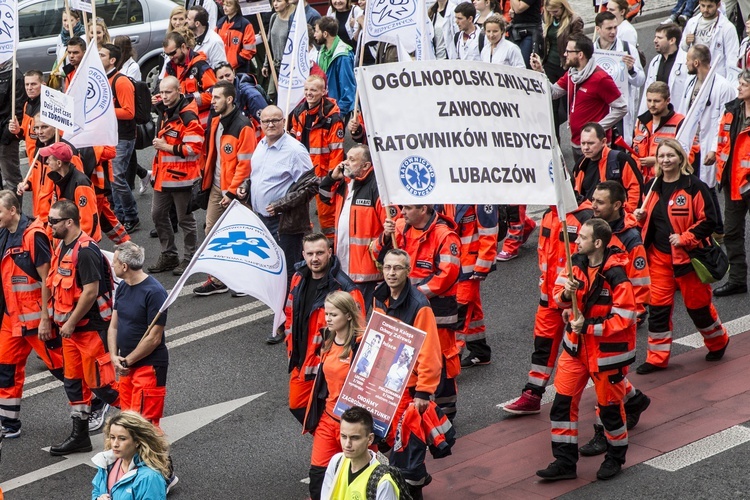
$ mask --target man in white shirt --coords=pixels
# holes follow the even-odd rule
[[[657,54],[651,61],[648,66],[646,81],[643,88],[647,89],[653,82],[660,81],[668,84],[671,97],[670,102],[676,110],[680,109],[682,96],[688,76],[686,65],[686,53],[679,48],[682,32],[678,25],[669,23],[656,26],[654,41]],[[644,91],[638,113],[639,116],[647,111],[646,93]]]
[[[218,16],[218,9],[217,5],[216,0],[188,0],[186,3],[185,8],[189,10],[193,6],[200,6],[204,8],[208,13],[208,22],[207,26],[210,31],[214,31],[217,25]]]
[[[735,26],[726,16],[719,11],[721,0],[699,0],[700,15],[692,18],[687,22],[680,47],[686,52],[693,45],[705,45],[710,49],[712,62],[716,67],[716,73],[724,77],[731,82],[736,82],[739,71],[736,64],[739,57],[739,41]]]
[[[474,20],[476,17],[476,9],[471,2],[464,2],[455,7],[455,21],[460,31],[454,36],[453,43],[456,48],[457,59],[473,61],[481,61],[481,53],[486,43],[485,36],[475,25]]]
[[[187,11],[187,27],[195,34],[196,40],[196,44],[193,50],[197,52],[202,52],[206,55],[209,65],[213,68],[221,62],[226,60],[225,46],[223,40],[213,29],[209,28],[209,15],[205,8],[195,5]]]

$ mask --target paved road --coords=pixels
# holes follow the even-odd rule
[[[272,498],[305,499],[306,485],[299,481],[307,475],[311,437],[301,435],[299,426],[286,409],[286,363],[283,346],[268,346],[262,341],[271,327],[270,311],[247,298],[231,298],[228,294],[204,298],[185,295],[170,308],[167,334],[170,345],[170,369],[165,426],[171,438],[182,437],[172,448],[180,481],[171,498],[180,499],[227,498],[268,499]],[[538,298],[534,234],[517,260],[501,264],[484,285],[484,299],[494,356],[492,365],[465,371],[460,377],[459,414],[455,425],[460,436],[479,430],[506,418],[496,405],[516,397],[525,382],[529,361],[533,316]],[[66,468],[67,458],[54,458],[42,449],[61,440],[69,434],[70,426],[64,390],[43,374],[41,363],[32,356],[29,362],[30,380],[22,409],[23,433],[20,439],[5,441],[0,480],[6,490],[13,479],[25,476],[29,483],[7,492],[7,499],[62,499],[88,497],[94,470],[84,464],[85,456],[77,457],[77,465],[53,475],[47,473]],[[693,497],[747,497],[748,482],[742,463],[747,463],[750,447],[742,446],[675,473],[662,472],[641,464],[613,483],[593,485],[570,494],[569,498],[638,498],[650,495],[662,498]],[[144,226],[133,238],[146,247],[149,263],[158,256],[158,241],[148,238],[150,193],[139,198]],[[747,296],[718,299],[719,312],[725,321],[748,315]],[[233,411],[212,408],[207,413],[182,415],[186,412],[263,393]],[[684,337],[695,331],[682,307],[675,308],[675,337]],[[651,58],[654,23],[638,23],[642,46]],[[639,331],[639,361],[644,359],[645,331]],[[169,288],[177,279],[169,275],[156,275]],[[675,354],[687,352],[693,347],[675,344]],[[426,490],[428,498],[443,498],[439,491]],[[690,394],[675,394],[676,405]],[[532,207],[532,214],[540,217],[542,207]],[[543,453],[545,462],[550,449],[529,451]],[[147,152],[140,159],[147,164]],[[212,418],[216,420],[196,429]]]

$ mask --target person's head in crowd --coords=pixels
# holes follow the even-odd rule
[[[221,62],[215,66],[214,70],[217,80],[222,81],[234,82],[236,76],[233,68],[230,63],[225,61]]]
[[[329,0],[329,4],[331,8],[334,12],[349,12],[352,8],[351,4],[351,0]]]
[[[302,241],[303,247],[303,257],[308,268],[311,272],[313,279],[319,279],[324,277],[328,273],[333,252],[326,236],[318,231],[304,236]]]
[[[411,262],[409,254],[402,249],[390,249],[384,257],[382,270],[385,282],[389,288],[392,297],[397,298],[408,284],[409,277],[409,273],[411,269]]]
[[[110,35],[108,31],[107,26],[105,22],[102,18],[96,18],[95,22],[90,23],[88,32],[90,41],[96,40],[97,46],[100,47],[104,44],[111,42]]]
[[[598,122],[591,122],[584,125],[581,132],[580,139],[581,151],[586,158],[592,160],[598,160],[601,156],[607,140],[606,133],[603,127]]]
[[[720,4],[720,0],[699,0],[699,3],[698,3],[701,16],[706,20],[715,19],[720,13],[719,8]]]
[[[369,453],[368,449],[374,441],[375,437],[373,431],[374,424],[372,415],[364,408],[357,406],[352,406],[343,413],[341,417],[340,428],[340,438],[342,450],[345,457],[354,462],[358,462],[369,461]]]
[[[339,23],[335,18],[324,16],[316,21],[314,35],[315,40],[318,45],[327,45],[335,39],[338,33]]]
[[[649,85],[649,86],[646,90],[646,102],[648,109],[652,116],[662,117],[669,113],[670,93],[669,86],[664,82],[656,81]]]
[[[66,10],[68,9],[62,11],[62,30],[69,32],[75,29],[81,22],[81,13],[76,10]]]
[[[236,90],[232,82],[222,80],[217,82],[212,89],[212,94],[211,105],[213,112],[222,117],[229,115],[235,108]]]
[[[234,18],[236,15],[240,14],[240,6],[238,0],[223,0],[223,6],[224,14],[230,19]]]
[[[183,65],[190,51],[182,34],[176,31],[173,31],[165,36],[163,43],[163,48],[165,56],[175,65]]]
[[[421,229],[425,227],[434,214],[434,209],[432,205],[403,205],[402,208],[401,213],[405,220],[406,224],[416,228]]]
[[[569,24],[574,15],[574,11],[567,0],[545,0],[543,16],[545,30],[555,22],[559,22],[558,33],[562,32]]]
[[[186,47],[190,50],[194,49],[196,45],[196,34],[185,25],[182,27],[174,31],[173,33],[178,33],[183,37]]]
[[[78,36],[74,36],[69,39],[67,46],[67,54],[70,64],[77,68],[80,63],[85,53],[86,49],[86,43],[84,39]]]
[[[485,12],[498,13],[500,10],[500,8],[498,0],[473,0],[473,4],[476,10],[478,16]]]
[[[187,22],[187,12],[185,8],[181,6],[176,6],[171,12],[169,20],[169,25],[167,29],[167,33],[169,33],[185,26]]]
[[[80,213],[76,203],[66,199],[61,199],[52,204],[48,217],[48,226],[51,228],[53,237],[61,240],[65,240],[69,237],[76,237],[80,229]]]
[[[607,11],[615,15],[618,25],[624,21],[626,16],[629,9],[629,5],[627,0],[610,0],[607,4]]]
[[[743,101],[750,102],[750,70],[746,69],[739,74],[738,79],[738,98]]]
[[[618,22],[614,14],[610,12],[601,12],[596,15],[595,20],[595,31],[598,38],[605,42],[605,45],[610,45],[614,43],[617,37],[617,30]]]
[[[132,59],[137,62],[137,53],[133,47],[132,43],[129,36],[123,35],[118,35],[113,39],[112,44],[119,48],[121,53],[121,56],[118,62],[117,69],[120,70],[126,61]]]
[[[73,155],[72,149],[66,142],[56,142],[49,146],[42,148],[39,153],[40,157],[46,159],[45,162],[51,172],[59,173],[63,177],[68,173],[71,167],[71,162]]]
[[[16,230],[20,219],[21,211],[21,206],[18,198],[15,193],[9,190],[0,190],[0,228],[9,229],[13,234]]]
[[[664,174],[674,173],[678,171],[683,174],[688,175],[693,173],[693,169],[691,165],[687,154],[677,140],[669,138],[660,142],[656,152],[655,176],[658,177]]]
[[[309,24],[307,25],[308,37],[308,52],[316,48],[315,28],[311,25]]]
[[[278,107],[274,105],[269,105],[262,110],[260,117],[261,127],[266,139],[269,143],[274,142],[282,137],[285,133],[285,120],[283,111]]]
[[[52,126],[42,121],[41,116],[38,112],[34,117],[34,132],[38,140],[43,144],[47,144],[54,140],[55,136],[55,128]]]
[[[707,46],[700,44],[694,45],[687,51],[686,60],[687,71],[689,75],[694,75],[702,73],[707,73],[711,65],[711,54],[710,50]]]
[[[128,241],[116,246],[112,262],[112,267],[117,277],[121,279],[125,279],[129,276],[142,271],[145,260],[145,250],[132,241]]]
[[[304,96],[309,109],[312,109],[318,106],[323,98],[326,94],[326,83],[324,79],[318,75],[312,75],[307,78],[304,87]]]
[[[564,53],[565,59],[564,67],[567,69],[572,68],[582,70],[593,56],[594,48],[593,43],[589,37],[582,33],[571,35],[568,41],[567,46]]]
[[[187,11],[187,27],[197,35],[195,36],[200,36],[208,30],[209,22],[209,15],[206,9],[199,5],[194,5]]]
[[[24,73],[24,86],[26,94],[29,99],[35,99],[41,95],[41,88],[44,83],[44,75],[42,71],[33,69]]]
[[[621,208],[623,207],[627,199],[627,192],[621,183],[616,181],[608,180],[597,185],[592,198],[592,208],[594,216],[602,219],[608,222],[612,222],[618,219],[622,216]]]
[[[610,243],[612,235],[612,231],[610,225],[604,220],[600,218],[591,218],[582,225],[576,242],[577,246],[577,253],[583,255],[590,257],[596,254],[602,254]]]
[[[327,336],[321,351],[323,353],[328,352],[338,336],[337,343],[344,346],[340,358],[345,360],[349,358],[354,340],[361,336],[364,330],[364,323],[362,314],[354,298],[348,292],[339,290],[332,292],[326,297],[324,306],[325,312],[326,325],[331,334]],[[339,341],[343,340],[343,344]]]
[[[294,4],[293,4],[287,0],[273,0],[273,5],[274,11],[281,15],[285,15],[288,13],[294,8]]]
[[[361,178],[368,173],[372,167],[372,160],[370,150],[368,146],[364,144],[356,144],[349,149],[344,165],[344,175],[349,178],[353,179],[357,179]]]
[[[172,108],[177,104],[181,97],[181,94],[179,80],[173,76],[167,76],[160,81],[159,90],[163,105],[168,109]]]
[[[464,32],[471,33],[474,28],[474,21],[476,18],[476,9],[473,3],[469,2],[462,2],[457,5],[454,10],[456,24],[459,30]]]
[[[171,471],[169,455],[169,445],[163,432],[139,414],[133,411],[124,411],[109,419],[105,425],[103,434],[105,438],[104,443],[104,450],[112,450],[114,456],[126,462],[131,462],[136,454],[144,464],[160,473],[167,480],[171,475]]]
[[[110,70],[116,69],[122,57],[121,51],[116,45],[109,43],[102,44],[99,49],[99,55],[105,70],[109,74]]]
[[[668,24],[656,26],[654,42],[656,52],[664,56],[677,52],[682,35],[682,31],[679,25],[672,23],[668,23]]]
[[[494,46],[504,38],[507,30],[507,23],[501,15],[493,14],[485,19],[483,26],[484,33],[489,43]]]

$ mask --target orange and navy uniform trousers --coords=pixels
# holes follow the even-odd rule
[[[32,349],[45,364],[50,373],[63,382],[63,366],[61,338],[53,332],[50,340],[42,341],[38,335],[43,312],[42,295],[42,278],[37,270],[51,262],[51,245],[41,221],[28,218],[22,214],[15,233],[11,233],[4,229],[0,230],[0,239],[5,241],[0,268],[5,306],[0,333],[0,422],[6,429],[17,430],[20,426],[20,409],[27,359]]]
[[[324,96],[320,103],[311,109],[306,101],[302,101],[291,113],[288,127],[290,133],[308,149],[316,174],[321,180],[344,160],[344,124],[341,117],[339,108],[335,100]],[[332,242],[335,238],[335,207],[326,203],[318,196],[316,202],[321,232]]]
[[[57,172],[51,172],[47,175],[52,179],[54,184],[51,201],[52,204],[58,200],[65,199],[73,202],[77,205],[80,216],[80,228],[96,242],[101,241],[101,228],[95,192],[88,177],[71,163],[71,167],[66,175],[62,176]],[[48,227],[48,234],[51,238],[51,227]]]
[[[507,213],[508,226],[507,235],[503,242],[502,251],[511,254],[516,254],[532,232],[536,227],[536,222],[532,219],[526,216],[526,205],[508,205],[506,209]]]
[[[637,163],[628,153],[610,149],[607,145],[603,147],[600,160],[593,160],[583,157],[580,163],[575,168],[573,173],[574,191],[590,201],[597,186],[601,182],[609,180],[616,181],[622,184],[628,196],[624,206],[626,212],[631,213],[640,206],[643,194],[643,179]]]
[[[327,287],[318,288],[312,304],[304,304],[307,286],[311,286],[312,273],[304,263],[300,263],[292,278],[285,308],[285,327],[287,350],[289,360],[288,371],[290,375],[289,386],[289,410],[301,424],[303,423],[310,396],[320,364],[320,350],[323,344],[323,335],[326,325],[324,304],[326,296],[333,291],[343,290],[351,294],[364,314],[365,308],[362,295],[351,278],[341,271],[339,263],[335,256],[331,256],[327,279]],[[305,310],[310,312],[305,316]]]
[[[460,360],[460,351],[456,341],[456,330],[458,326],[458,312],[457,291],[461,262],[460,258],[461,246],[460,240],[456,232],[457,226],[453,220],[434,211],[425,227],[420,230],[407,225],[403,218],[396,221],[395,236],[397,247],[406,251],[410,255],[411,265],[410,280],[430,301],[437,323],[441,349],[443,356],[443,371],[440,384],[435,393],[435,401],[452,421],[456,414],[457,388],[455,379],[461,371]],[[386,253],[393,245],[393,239],[382,234],[373,244],[373,255],[382,263]]]
[[[565,327],[562,312],[553,299],[554,285],[558,275],[566,268],[566,256],[563,230],[556,207],[552,205],[542,218],[538,244],[538,255],[540,299],[535,318],[534,329],[534,348],[531,358],[531,366],[527,382],[524,388],[541,397],[545,391],[555,367]],[[566,215],[567,228],[569,232],[570,252],[574,255],[576,247],[575,242],[582,223],[594,216],[590,201],[585,200],[578,209]]]
[[[701,282],[693,268],[687,251],[703,245],[711,236],[716,224],[716,213],[707,186],[694,175],[681,175],[672,192],[665,195],[661,178],[657,178],[651,195],[645,208],[647,215],[643,223],[642,236],[646,247],[651,279],[651,296],[649,314],[648,348],[646,362],[659,367],[667,367],[670,357],[673,334],[672,318],[676,289],[682,290],[683,300],[689,316],[700,333],[709,352],[719,350],[727,345],[729,338],[712,301],[712,287]],[[669,233],[679,234],[680,247],[672,246],[667,240]],[[672,225],[665,231],[657,231],[656,225]]]
[[[371,166],[357,178],[349,180],[334,180],[329,173],[322,180],[319,189],[321,202],[335,206],[335,226],[334,253],[340,254],[338,248],[343,244],[347,246],[348,258],[348,275],[357,285],[363,295],[368,312],[372,305],[372,295],[377,284],[383,281],[383,275],[376,265],[370,252],[370,246],[383,232],[384,223],[387,218],[397,219],[400,215],[394,207],[384,207],[380,199],[374,170]],[[350,189],[352,193],[347,215],[343,214]],[[349,221],[346,227],[341,227],[341,220]]]
[[[230,19],[227,15],[221,18],[217,21],[216,31],[224,41],[225,52],[227,60],[236,73],[250,73],[251,67],[251,61],[256,52],[256,36],[252,24],[245,17],[239,14]]]
[[[210,66],[204,53],[190,50],[182,65],[177,65],[171,61],[166,64],[166,75],[175,76],[180,84],[180,90],[184,97],[190,97],[197,107],[197,113],[203,130],[207,127],[212,97],[211,90],[217,81],[214,71]]]
[[[609,245],[619,248],[628,255],[628,263],[626,267],[626,272],[634,290],[639,319],[646,314],[646,307],[650,302],[651,295],[650,290],[651,281],[646,250],[642,240],[640,228],[634,216],[621,210],[621,217],[615,221],[609,223],[612,230],[612,238]]]
[[[167,366],[160,366],[142,365],[135,367],[131,367],[128,374],[120,377],[118,383],[118,389],[120,397],[120,410],[132,410],[137,412],[154,425],[158,427],[163,416],[166,393]]]
[[[81,251],[89,251],[88,260],[99,264],[98,296],[92,307],[76,325],[70,338],[63,338],[62,343],[64,366],[64,385],[73,417],[86,419],[91,411],[92,392],[100,399],[113,406],[119,406],[119,396],[113,366],[110,359],[105,339],[108,323],[112,315],[111,291],[113,286],[110,268],[94,240],[84,232],[67,248],[61,240],[52,257],[50,271],[47,278],[47,286],[52,291],[48,309],[55,325],[61,327],[67,322],[80,299],[84,285],[79,276],[79,260]]]
[[[625,270],[628,256],[616,248],[607,248],[600,266],[590,267],[586,256],[578,254],[573,257],[573,278],[580,284],[574,298],[585,320],[580,334],[573,332],[568,325],[563,340],[563,351],[558,362],[555,383],[556,394],[550,413],[553,456],[560,462],[574,467],[578,459],[578,416],[580,400],[589,378],[593,381],[596,394],[599,417],[604,428],[607,441],[606,457],[624,465],[628,444],[628,438],[624,402],[627,391],[625,381],[627,367],[635,361],[636,320],[635,297]],[[564,286],[568,279],[568,273],[565,269],[556,280],[554,291],[555,302],[562,309],[570,309],[573,300],[564,293]]]
[[[160,126],[156,136],[165,140],[172,149],[171,151],[157,151],[152,163],[153,190],[163,192],[185,190],[191,188],[196,180],[201,177],[201,169],[200,158],[204,142],[204,130],[199,119],[199,109],[195,100],[190,100],[183,95],[173,110],[167,110],[163,103],[156,106],[160,114]]]
[[[495,268],[498,242],[498,210],[496,205],[445,205],[443,212],[454,220],[457,225],[457,232],[461,242],[461,270],[457,289],[458,319],[457,341],[460,347],[466,346],[472,357],[477,357],[484,361],[491,358],[491,349],[486,340],[486,329],[480,291],[480,285]]]
[[[675,138],[678,131],[684,120],[684,115],[675,112],[671,104],[668,104],[669,112],[665,116],[661,118],[658,126],[654,129],[653,115],[647,111],[638,117],[634,129],[632,148],[637,158],[640,159],[647,157],[655,157],[659,143],[668,138]],[[641,162],[641,170],[644,184],[648,182],[654,177],[654,168],[645,166]],[[690,152],[689,162],[693,164],[696,154],[700,152],[700,143],[697,133]]]

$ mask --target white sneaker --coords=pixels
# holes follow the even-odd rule
[[[99,430],[103,425],[105,421],[106,414],[110,407],[110,404],[106,404],[99,410],[92,411],[89,417],[88,424],[89,431],[92,432]]]
[[[176,475],[172,475],[172,476],[168,481],[168,483],[166,493],[169,494],[170,490],[178,483],[179,479]]]
[[[670,16],[661,22],[660,24],[664,25],[677,22],[677,16],[671,15]]]
[[[148,170],[146,175],[143,179],[137,178],[139,183],[138,192],[140,196],[145,193],[150,185],[152,176],[152,170]]]

